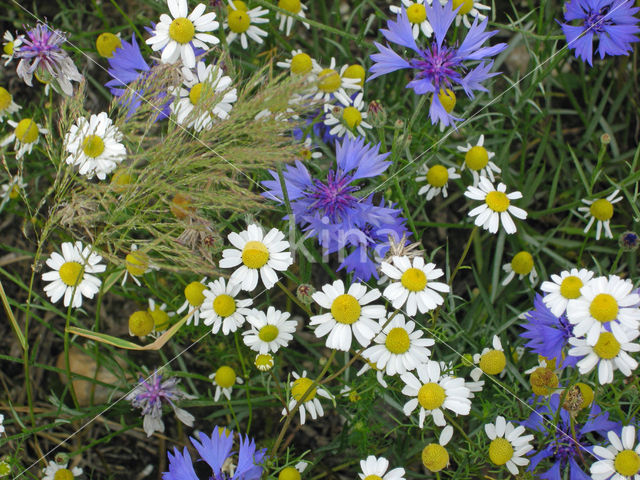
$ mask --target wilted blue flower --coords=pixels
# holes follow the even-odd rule
[[[162,420],[162,412],[163,402],[169,404],[172,408],[177,418],[183,423],[189,426],[193,425],[194,417],[186,411],[176,406],[174,402],[184,399],[196,398],[178,388],[179,379],[175,377],[162,381],[163,376],[156,371],[152,375],[146,379],[141,376],[138,384],[125,398],[133,407],[142,409],[142,416],[144,414],[143,427],[148,436],[151,436],[155,431],[164,432],[164,424]]]
[[[83,78],[67,52],[60,47],[66,40],[65,34],[58,30],[50,30],[45,24],[39,23],[32,29],[27,31],[23,38],[23,42],[15,54],[16,58],[21,59],[17,67],[17,73],[27,85],[32,86],[32,78],[35,73],[44,82],[52,81],[67,95],[72,95],[73,91],[71,81],[79,81]]]
[[[593,456],[593,446],[586,439],[586,434],[591,432],[606,437],[607,431],[619,428],[619,423],[610,421],[608,412],[603,412],[596,402],[592,404],[587,421],[582,425],[576,423],[572,425],[570,413],[560,406],[560,394],[554,394],[550,397],[548,405],[539,406],[522,425],[531,430],[544,433],[544,447],[537,452],[532,452],[533,456],[527,471],[534,471],[540,462],[546,459],[554,462],[550,469],[542,473],[536,474],[537,478],[552,480],[563,480],[565,469],[570,468],[568,478],[572,480],[588,480],[592,477],[585,473],[581,466],[585,456],[589,457]]]
[[[427,18],[434,30],[434,38],[426,48],[418,47],[412,33],[412,28],[404,8],[399,13],[395,22],[390,20],[386,23],[389,28],[380,30],[388,41],[413,50],[419,57],[406,60],[390,48],[375,42],[379,52],[370,56],[375,63],[370,69],[373,74],[368,80],[402,69],[412,69],[416,71],[413,80],[406,86],[413,89],[416,94],[433,94],[430,109],[430,116],[433,124],[439,122],[445,126],[452,124],[454,120],[461,120],[449,114],[455,103],[455,97],[446,109],[440,97],[455,95],[453,88],[457,85],[461,86],[468,97],[474,98],[474,91],[487,91],[482,82],[498,73],[489,73],[494,61],[484,61],[504,50],[507,46],[504,42],[491,47],[481,46],[499,31],[485,31],[487,24],[486,18],[479,24],[477,17],[461,44],[448,45],[445,39],[447,33],[461,6],[454,10],[451,0],[445,5],[441,5],[437,0],[425,6]],[[469,69],[468,62],[481,61],[475,68]]]
[[[266,449],[257,450],[254,441],[247,436],[239,435],[239,448],[236,466],[232,476],[225,465],[225,461],[236,453],[231,451],[233,444],[233,432],[215,426],[212,435],[208,436],[201,432],[199,434],[199,443],[194,437],[190,437],[190,441],[198,452],[202,460],[210,466],[211,472],[207,478],[211,480],[260,480],[263,470],[262,463],[264,462]],[[192,461],[186,446],[181,453],[175,446],[173,453],[168,452],[169,464],[169,471],[163,473],[163,480],[197,480],[200,478],[196,475]]]
[[[631,0],[570,0],[565,5],[564,17],[566,22],[578,21],[580,25],[571,25],[567,23],[560,23],[568,43],[568,47],[575,50],[575,56],[592,65],[593,43],[594,37],[599,40],[598,51],[601,59],[608,55],[628,55],[632,49],[630,44],[640,40],[636,35],[640,30],[637,24],[639,19],[634,16],[640,9],[634,6],[635,2]]]

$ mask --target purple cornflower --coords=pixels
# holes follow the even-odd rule
[[[232,475],[226,460],[236,453],[231,451],[233,444],[233,432],[216,426],[210,437],[201,432],[199,432],[199,443],[194,437],[190,437],[191,442],[204,462],[209,465],[212,471],[205,474],[209,480],[259,480],[263,472],[262,462],[264,462],[266,449],[256,450],[255,442],[247,436],[239,435],[239,448],[236,467]],[[186,447],[180,452],[175,446],[173,453],[168,452],[169,464],[169,471],[163,473],[162,480],[197,480],[201,477],[196,474],[191,457]],[[197,466],[203,465],[198,462]]]
[[[447,126],[460,119],[449,114],[455,104],[455,94],[452,89],[457,85],[461,86],[469,98],[474,98],[474,91],[488,91],[481,82],[499,73],[489,73],[494,61],[484,61],[504,50],[507,46],[504,42],[491,47],[480,46],[499,31],[485,32],[488,20],[485,18],[479,25],[477,17],[461,44],[448,45],[445,41],[446,34],[461,6],[454,10],[451,0],[444,6],[437,0],[425,6],[427,18],[434,30],[434,40],[425,48],[419,48],[412,34],[412,28],[404,8],[399,13],[395,22],[388,20],[386,29],[381,30],[385,38],[390,42],[413,50],[419,57],[406,60],[389,47],[373,42],[380,52],[370,56],[375,63],[370,69],[373,74],[367,82],[379,76],[403,69],[412,69],[416,71],[414,79],[407,84],[417,95],[432,93],[432,100],[429,112],[432,124],[440,122],[442,126]],[[481,61],[475,68],[469,69],[468,62]],[[442,102],[442,98],[448,98],[446,107]]]
[[[580,25],[572,25],[559,22],[568,43],[568,47],[575,50],[575,55],[592,66],[593,46],[594,37],[599,40],[598,51],[602,60],[606,55],[628,55],[632,49],[630,44],[640,40],[636,35],[640,30],[637,24],[639,20],[635,15],[640,9],[634,6],[635,2],[631,0],[569,0],[565,5],[564,17],[566,22],[579,21]]]
[[[182,409],[177,407],[174,402],[183,399],[190,399],[195,397],[183,391],[177,387],[180,380],[175,377],[162,381],[163,376],[156,371],[146,379],[140,376],[138,385],[124,398],[129,401],[133,407],[142,409],[142,416],[144,414],[143,427],[148,436],[151,436],[155,431],[164,432],[164,424],[162,420],[162,410],[163,402],[169,404],[172,408],[177,418],[183,423],[188,426],[192,426],[194,421],[194,416]]]
[[[541,295],[537,294],[534,300],[534,309],[524,314],[525,322],[520,325],[526,331],[519,336],[529,340],[523,345],[534,352],[550,360],[556,360],[558,367],[575,366],[579,358],[565,355],[565,347],[568,346],[568,340],[572,335],[573,326],[569,323],[564,314],[559,317],[554,316],[545,304]]]
[[[35,73],[45,82],[54,81],[66,95],[72,95],[73,91],[71,80],[80,82],[83,78],[67,52],[60,47],[66,40],[66,35],[58,30],[51,31],[46,25],[39,23],[32,29],[27,31],[15,56],[21,59],[17,67],[17,73],[27,85],[32,86],[32,78]]]
[[[587,480],[591,478],[581,467],[585,458],[594,458],[593,445],[586,443],[586,433],[593,433],[606,437],[607,431],[619,428],[619,423],[610,421],[608,412],[603,412],[597,404],[593,403],[587,419],[583,425],[576,424],[572,426],[570,413],[560,406],[560,395],[554,394],[550,397],[548,405],[539,406],[522,425],[529,429],[546,434],[543,441],[544,447],[537,452],[533,451],[531,461],[527,471],[531,472],[535,470],[541,461],[547,459],[553,462],[552,467],[542,473],[536,473],[537,478],[552,480],[562,480],[564,471],[570,469],[568,477],[572,480]]]

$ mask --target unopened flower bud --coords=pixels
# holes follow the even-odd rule
[[[299,300],[306,305],[311,304],[312,300],[312,295],[316,292],[315,288],[311,285],[307,284],[302,284],[298,286],[296,291],[296,295]]]
[[[603,145],[607,145],[611,142],[611,138],[609,134],[605,133],[603,134],[602,134],[600,138],[601,142]]]
[[[386,124],[387,120],[387,115],[385,110],[379,100],[374,100],[369,103],[368,108],[368,119],[374,128],[378,128],[382,127]]]
[[[622,250],[627,251],[632,251],[637,250],[640,244],[640,237],[635,232],[629,231],[625,231],[619,238],[619,244]]]

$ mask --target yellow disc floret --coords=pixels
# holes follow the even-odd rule
[[[104,32],[97,37],[96,43],[96,47],[99,55],[105,58],[112,58],[116,49],[122,47],[121,40],[115,35],[109,32]]]
[[[404,328],[397,327],[391,329],[386,338],[385,343],[386,348],[393,354],[400,354],[404,353],[409,350],[410,346],[410,338],[407,332]]]
[[[433,443],[424,447],[421,455],[423,464],[428,470],[435,473],[440,471],[446,467],[449,463],[449,455],[446,449],[442,446],[438,444]]]
[[[576,276],[569,276],[562,280],[560,287],[560,293],[564,298],[569,299],[577,299],[580,295],[580,289],[582,288],[583,284],[582,280]]]
[[[245,11],[239,9],[233,11],[229,13],[228,20],[228,24],[231,31],[235,33],[242,33],[246,32],[250,28],[251,20],[249,16]]]
[[[32,143],[36,141],[39,134],[39,130],[37,125],[35,121],[30,118],[26,118],[21,120],[18,124],[15,129],[15,135],[17,139],[22,143]]]
[[[133,175],[124,170],[117,170],[112,177],[111,182],[112,187],[117,191],[121,191],[125,189],[127,185],[129,185],[136,179]]]
[[[446,396],[445,390],[439,384],[432,382],[421,385],[423,386],[418,390],[418,395],[417,397],[420,405],[426,410],[432,410],[441,407],[445,400]]]
[[[258,336],[263,342],[267,343],[271,342],[276,339],[279,333],[278,327],[274,325],[269,324],[262,327],[259,331]]]
[[[363,480],[383,480],[382,477],[378,476],[379,475],[372,474],[372,475],[365,476]]]
[[[332,302],[331,309],[331,314],[336,321],[342,324],[350,325],[356,322],[360,317],[361,311],[361,307],[357,299],[353,296],[349,294],[341,294]]]
[[[63,468],[56,471],[53,477],[54,480],[71,480],[75,479],[73,474],[70,470],[66,468]]]
[[[222,366],[215,372],[215,383],[222,388],[230,388],[235,384],[236,380],[236,374],[232,367],[226,366]]]
[[[292,57],[291,62],[291,66],[290,68],[292,73],[298,75],[303,75],[311,72],[313,67],[313,63],[311,58],[308,54],[304,53],[298,53]]]
[[[343,74],[343,78],[358,79],[358,85],[363,86],[366,73],[364,68],[358,64],[354,64],[347,67]]]
[[[544,396],[550,395],[558,386],[559,382],[558,378],[554,371],[545,367],[539,367],[530,375],[530,383],[534,394]]]
[[[489,160],[489,155],[487,150],[482,146],[477,145],[472,147],[466,152],[465,157],[465,162],[468,168],[475,171],[478,171],[484,168],[488,164]]]
[[[83,151],[88,157],[92,158],[96,158],[104,152],[105,146],[103,139],[97,135],[88,135],[84,140],[82,146]]]
[[[601,333],[597,342],[595,346],[593,346],[593,351],[602,359],[612,359],[616,357],[620,351],[621,347],[620,344],[612,333],[606,331]]]
[[[268,371],[274,366],[274,362],[272,354],[258,354],[255,359],[254,363],[256,367],[261,371]]]
[[[598,220],[602,221],[606,221],[611,219],[613,215],[613,206],[611,202],[605,199],[599,199],[592,203],[589,209],[590,213]]]
[[[236,310],[236,305],[235,301],[233,297],[227,294],[220,294],[214,299],[213,304],[213,309],[217,315],[226,318],[233,314]]]
[[[503,465],[507,463],[513,456],[514,451],[512,446],[510,442],[503,438],[495,438],[491,443],[489,447],[489,456],[491,461],[496,465]]]
[[[446,185],[449,177],[447,168],[441,165],[435,165],[430,167],[427,173],[426,178],[427,182],[433,187],[440,188]]]
[[[626,477],[632,477],[640,472],[640,457],[634,450],[626,449],[619,452],[614,459],[614,467],[617,473]]]
[[[514,256],[511,262],[511,267],[514,272],[519,275],[525,275],[529,274],[532,270],[534,265],[533,258],[531,254],[525,251],[521,251]]]
[[[153,318],[148,311],[136,311],[130,315],[129,320],[129,330],[133,335],[142,337],[148,335],[153,330],[155,323]]]
[[[204,84],[201,82],[192,86],[189,92],[189,96],[190,102],[194,105],[195,105],[199,102]]]
[[[362,116],[359,110],[353,106],[349,106],[344,109],[342,115],[344,121],[348,127],[352,130],[358,126],[359,126],[362,120]]]
[[[503,212],[507,210],[510,204],[510,200],[505,193],[497,191],[490,191],[485,198],[485,202],[488,207],[495,212]]]
[[[456,95],[452,90],[448,89],[441,89],[438,94],[438,98],[442,106],[448,114],[452,112],[455,107],[456,103]],[[434,98],[432,97],[432,103]]]
[[[199,282],[195,281],[187,285],[184,290],[185,297],[191,306],[196,307],[200,306],[203,302],[205,298],[203,292],[206,286]]]
[[[415,24],[420,24],[426,20],[426,9],[424,5],[418,3],[414,3],[406,9],[407,16],[410,23]]]
[[[5,89],[6,88],[0,87],[0,111],[2,111],[8,108],[11,104],[12,100],[12,95]]]
[[[168,314],[163,310],[156,308],[153,310],[148,309],[149,314],[151,315],[154,321],[154,326],[157,331],[161,331],[167,328],[170,322],[170,318]]]
[[[323,69],[318,75],[318,89],[326,93],[332,93],[336,91],[341,87],[342,81],[340,76],[338,72],[332,69]]]
[[[262,242],[256,241],[250,241],[245,244],[242,253],[242,262],[248,267],[254,269],[258,269],[264,266],[269,261],[269,252],[266,246]]]
[[[229,14],[235,10],[240,10],[246,12],[249,10],[248,7],[244,1],[240,0],[235,0],[231,3],[233,3],[233,7],[230,5],[227,6],[227,10]]]
[[[470,12],[474,5],[474,1],[472,0],[453,0],[453,8],[454,12],[458,7],[460,7],[460,11],[459,9],[457,13],[459,15],[464,15]]]
[[[506,365],[506,357],[503,351],[499,350],[491,350],[486,353],[482,355],[479,362],[479,366],[482,371],[487,374],[494,375],[501,373],[504,369]]]
[[[595,296],[590,305],[589,310],[592,317],[602,323],[611,321],[617,318],[619,307],[617,301],[611,294],[602,293]]]
[[[401,283],[404,287],[410,291],[415,292],[423,291],[427,284],[427,278],[425,274],[421,269],[415,268],[408,268],[402,275],[401,279]]]
[[[195,33],[195,27],[189,19],[185,17],[180,17],[173,20],[169,28],[169,34],[170,38],[174,40],[180,44],[186,44],[190,42],[194,37]]]
[[[297,401],[300,401],[307,390],[313,385],[313,381],[306,377],[302,377],[296,380],[295,380],[291,390],[292,397]],[[305,398],[304,402],[310,401],[314,399],[317,392],[317,388],[312,388]]]
[[[301,11],[302,8],[300,0],[279,0],[278,5],[279,8],[286,10],[292,13],[297,14]]]
[[[594,392],[592,388],[588,385],[579,381],[576,385],[579,389],[582,396],[582,403],[580,408],[583,409],[589,407],[593,401],[594,397]]]
[[[3,45],[3,52],[8,55],[11,56],[13,55],[14,51],[14,43],[15,42],[11,41]]]
[[[278,480],[301,480],[301,476],[299,471],[293,467],[285,467],[285,468],[281,470],[278,476]]]
[[[59,272],[60,277],[63,282],[68,286],[73,287],[78,285],[81,281],[83,277],[84,272],[84,268],[80,263],[73,261],[69,262],[66,262],[60,267]]]
[[[125,263],[126,269],[131,275],[135,276],[139,276],[144,274],[148,269],[150,260],[148,255],[146,253],[136,250],[135,250],[125,256]]]

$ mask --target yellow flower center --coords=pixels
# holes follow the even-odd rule
[[[13,185],[9,193],[9,198],[13,200],[14,199],[16,199],[19,195],[19,186],[17,183]]]
[[[489,447],[489,456],[491,461],[496,465],[503,465],[507,463],[513,456],[514,451],[512,446],[510,442],[503,438],[495,438],[491,443]]]
[[[449,177],[447,168],[441,165],[433,165],[428,171],[426,177],[428,183],[433,187],[440,188],[446,185]]]
[[[302,8],[300,0],[279,0],[278,5],[279,8],[283,9],[295,14],[298,14]]]
[[[598,340],[596,344],[593,348],[593,351],[602,359],[612,359],[616,357],[621,350],[621,346],[613,334],[607,331],[601,333]]]
[[[125,260],[126,269],[131,275],[135,276],[139,276],[144,274],[147,270],[149,266],[149,257],[146,253],[136,250],[126,255]]]
[[[119,191],[123,189],[122,187],[125,187],[133,182],[135,176],[123,170],[119,170],[112,176],[111,183],[115,190]]]
[[[362,120],[362,116],[359,110],[352,106],[348,106],[343,111],[343,119],[347,125],[352,130],[360,124]]]
[[[472,0],[453,0],[453,10],[454,10],[462,5],[462,6],[458,12],[458,15],[464,15],[470,12],[474,5],[474,1]]]
[[[170,206],[170,210],[176,218],[180,219],[184,219],[189,213],[194,211],[194,209],[191,205],[193,200],[187,195],[181,193],[177,193],[177,194],[173,196]]]
[[[350,402],[352,403],[356,403],[360,401],[361,399],[361,397],[359,393],[355,390],[351,390],[349,393],[348,397]]]
[[[611,202],[605,199],[599,199],[592,203],[589,209],[592,216],[601,221],[606,221],[611,219],[613,214],[613,206]]]
[[[63,468],[56,471],[53,478],[55,480],[73,480],[74,476],[70,470],[66,468]]]
[[[366,73],[364,68],[361,65],[355,64],[349,66],[344,72],[342,77],[353,79],[358,79],[358,85],[363,86]]]
[[[69,262],[66,262],[60,267],[59,272],[60,277],[63,282],[68,286],[73,287],[78,285],[81,281],[83,277],[84,272],[84,268],[80,263],[73,261]]]
[[[496,375],[502,372],[506,365],[506,358],[504,352],[499,350],[491,350],[481,356],[479,366],[484,373],[492,375]]]
[[[311,72],[313,65],[311,57],[305,53],[298,53],[292,57],[291,61],[291,65],[290,69],[293,74],[302,75]]]
[[[254,364],[261,371],[268,371],[273,367],[274,363],[272,355],[268,354],[257,354]]]
[[[582,280],[576,276],[569,276],[562,280],[560,287],[560,293],[564,298],[569,299],[575,299],[580,297],[580,289],[582,288],[583,284]]]
[[[195,281],[189,284],[185,287],[184,292],[186,298],[189,304],[194,307],[199,307],[203,302],[205,298],[203,292],[206,286],[199,282]]]
[[[360,317],[361,311],[361,307],[356,298],[348,294],[343,294],[336,297],[331,306],[331,314],[336,321],[340,323],[350,325],[356,322]]]
[[[31,118],[26,118],[21,120],[18,124],[15,129],[15,135],[18,140],[23,143],[34,143],[37,139],[39,134],[39,130],[37,124]]]
[[[489,192],[485,198],[485,202],[490,209],[496,212],[503,212],[507,210],[510,204],[510,200],[504,192],[494,191]]]
[[[104,32],[97,37],[96,43],[96,47],[98,52],[100,56],[107,58],[113,57],[113,55],[116,49],[122,47],[121,40],[115,35],[109,32]]]
[[[387,336],[385,343],[386,348],[393,354],[400,354],[404,353],[409,350],[410,346],[410,338],[407,332],[404,328],[397,327],[391,329]]]
[[[418,393],[418,401],[423,408],[427,410],[432,410],[440,407],[444,403],[446,396],[444,388],[438,384],[433,382],[423,384]]]
[[[104,142],[100,136],[94,135],[88,135],[84,140],[82,146],[83,151],[88,157],[95,158],[102,154],[104,152],[105,148]]]
[[[551,369],[543,367],[539,367],[530,375],[530,383],[534,394],[545,396],[551,394],[555,388],[557,388],[559,383],[557,375]]]
[[[403,274],[401,278],[401,284],[407,289],[413,292],[418,292],[424,290],[427,284],[427,279],[425,273],[421,269],[415,268],[408,268]]]
[[[173,20],[169,28],[169,34],[170,38],[180,44],[186,44],[190,42],[194,37],[195,33],[195,28],[192,22],[188,18],[180,17]]]
[[[6,460],[0,460],[0,475],[5,476],[7,476],[11,471],[11,467]]]
[[[470,170],[478,171],[482,169],[489,163],[489,158],[488,151],[482,146],[477,145],[472,147],[466,152],[465,157],[465,162],[467,166]]]
[[[295,380],[291,390],[292,396],[298,402],[312,385],[313,381],[305,376]],[[305,398],[304,402],[310,401],[314,399],[317,392],[317,388],[312,388],[308,395]]]
[[[609,294],[602,293],[595,296],[590,305],[589,310],[592,317],[602,323],[605,323],[613,320],[617,318],[619,309],[618,304],[614,297]]]
[[[14,42],[10,41],[12,42],[7,42],[3,47],[3,52],[8,55],[10,56],[13,55],[14,49]]]
[[[4,88],[0,86],[0,111],[2,111],[6,109],[10,106],[12,101],[12,97],[10,93]]]
[[[435,473],[440,471],[449,464],[449,455],[446,449],[442,446],[438,444],[433,443],[424,447],[421,455],[423,464],[428,470]]]
[[[193,105],[197,104],[200,99],[204,83],[200,82],[192,86],[189,93],[189,97],[190,101]]]
[[[216,297],[213,302],[213,311],[220,316],[225,318],[233,314],[236,310],[236,305],[235,301],[231,295],[225,294],[221,294]]]
[[[258,335],[261,340],[266,343],[271,342],[276,339],[279,333],[278,327],[274,325],[269,324],[262,327],[259,331]]]
[[[377,475],[374,474],[366,476],[363,480],[382,480],[382,477],[381,477]]]
[[[580,408],[582,409],[586,408],[592,404],[594,397],[594,392],[592,388],[588,385],[579,381],[576,385],[579,389],[582,396],[582,403]]]
[[[227,366],[222,366],[215,372],[215,380],[216,384],[222,388],[230,388],[235,384],[236,380],[236,373],[231,367]]]
[[[301,476],[299,471],[293,467],[287,467],[280,471],[280,472],[278,476],[278,480],[301,480]]]
[[[151,314],[147,311],[136,311],[130,315],[129,320],[129,330],[133,335],[142,337],[148,335],[152,331],[155,324],[154,319]]]
[[[312,152],[310,149],[306,148],[302,148],[298,153],[298,155],[301,159],[306,160],[310,160],[312,157]]]
[[[164,311],[158,308],[153,309],[155,310],[147,310],[152,317],[154,321],[154,325],[157,331],[165,330],[169,326],[170,319],[169,315]]]
[[[269,252],[266,246],[262,242],[256,241],[250,241],[245,244],[242,253],[242,262],[248,267],[254,269],[258,269],[264,266],[269,261]]]
[[[456,102],[456,96],[454,92],[449,89],[441,89],[438,94],[438,98],[441,104],[447,113],[450,113],[455,108]],[[432,95],[432,103],[434,97]]]
[[[408,20],[413,24],[419,24],[426,20],[426,10],[423,4],[414,3],[406,9]]]
[[[235,10],[240,10],[246,12],[249,10],[245,2],[241,0],[235,0],[233,1],[233,5],[235,8]],[[227,7],[228,13],[230,13],[234,11],[234,9],[230,6]]]
[[[533,267],[533,259],[531,254],[525,251],[521,251],[514,256],[511,262],[511,266],[514,272],[519,275],[527,275],[532,271]]]
[[[338,72],[332,69],[323,69],[318,76],[318,88],[322,91],[326,93],[332,93],[339,89],[342,82],[340,76]]]
[[[626,449],[617,454],[614,461],[614,467],[617,473],[626,477],[631,477],[637,474],[640,470],[640,457],[634,450]]]
[[[245,32],[249,29],[251,21],[249,15],[244,11],[239,9],[233,11],[229,13],[228,20],[228,25],[232,32],[237,33],[241,33]]]

